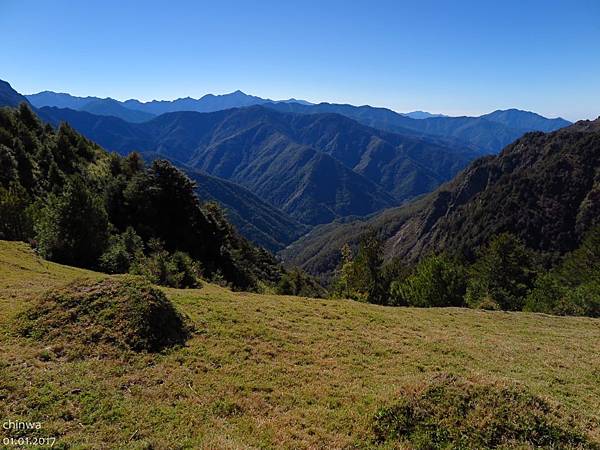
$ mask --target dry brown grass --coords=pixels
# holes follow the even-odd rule
[[[518,383],[579,417],[580,425],[592,439],[600,440],[600,323],[599,319],[554,317],[537,314],[476,311],[456,308],[438,309],[391,308],[352,302],[238,293],[208,284],[199,290],[164,290],[175,305],[192,319],[197,331],[186,347],[158,354],[124,354],[118,357],[69,361],[48,351],[42,344],[17,336],[9,330],[13,315],[30,301],[32,294],[82,275],[82,271],[37,260],[23,245],[0,242],[0,355],[0,417],[43,421],[45,435],[58,435],[58,445],[86,448],[327,448],[365,447],[373,437],[372,418],[380,408],[393,404],[406,387],[442,372],[511,384]]]

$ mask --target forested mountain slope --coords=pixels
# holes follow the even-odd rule
[[[157,160],[146,167],[136,153],[123,157],[107,152],[75,131],[65,123],[56,129],[42,123],[24,102],[17,108],[0,108],[0,234],[4,239],[31,241],[41,255],[51,260],[87,268],[99,268],[110,273],[122,273],[130,270],[149,271],[160,276],[172,269],[174,274],[184,274],[184,267],[194,267],[207,278],[219,278],[238,288],[255,289],[260,282],[275,282],[279,277],[280,267],[271,255],[242,238],[225,219],[218,208],[202,205],[194,191],[195,183],[166,160]],[[176,276],[168,284],[180,285],[183,278]]]
[[[600,222],[600,120],[579,122],[567,128],[550,133],[529,133],[506,148],[498,155],[478,159],[451,181],[443,185],[434,192],[410,204],[385,211],[368,220],[342,224],[333,224],[321,227],[283,252],[284,257],[291,263],[298,264],[313,273],[331,273],[337,263],[341,246],[346,242],[356,242],[360,234],[372,227],[386,239],[386,256],[398,256],[407,262],[414,261],[430,252],[444,251],[463,254],[468,257],[482,244],[498,233],[508,231],[520,238],[528,247],[539,251],[551,258],[574,249],[586,231]]]
[[[265,107],[252,107],[205,114],[189,112],[166,114],[141,124],[132,124],[112,118],[95,116],[81,112],[54,108],[41,108],[41,116],[52,123],[67,121],[84,134],[107,148],[123,153],[135,149],[145,153],[157,153],[214,176],[236,182],[302,222],[312,224],[325,223],[340,217],[369,214],[432,190],[467,164],[475,155],[471,150],[445,146],[433,141],[388,133],[365,126],[339,115],[312,115],[282,114]]]

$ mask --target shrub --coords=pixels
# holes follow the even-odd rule
[[[561,315],[582,315],[594,317],[600,317],[600,227],[595,227],[587,234],[579,248],[566,256],[562,264],[550,272],[540,275],[536,281],[535,287],[527,298],[525,309],[529,311]]]
[[[533,289],[526,299],[524,307],[525,311],[546,313],[547,314],[556,314],[556,310],[557,306],[568,290],[561,281],[553,273],[543,273],[537,278]]]
[[[563,262],[557,272],[558,276],[567,284],[571,286],[575,286],[596,280],[600,278],[600,226],[596,226],[589,231],[578,248],[566,256]]]
[[[197,288],[202,285],[199,279],[201,270],[199,264],[191,259],[188,254],[178,251],[172,254],[165,250],[159,241],[153,240],[149,244],[151,253],[147,257],[139,253],[131,266],[130,273],[136,275],[141,275],[153,283],[176,288]]]
[[[79,347],[85,353],[95,353],[99,350],[109,348],[113,349],[154,352],[178,344],[183,344],[189,336],[191,330],[183,317],[161,291],[153,287],[142,278],[128,275],[108,277],[102,280],[80,279],[72,282],[63,287],[51,290],[43,294],[33,306],[19,316],[19,330],[24,335],[51,344],[57,344],[68,347]]]
[[[560,315],[576,315],[594,317],[600,317],[600,280],[594,280],[567,291],[566,295],[559,301],[555,308],[554,313]]]
[[[450,375],[441,375],[430,382],[406,391],[404,396],[396,404],[380,409],[373,418],[373,430],[376,443],[395,442],[419,449],[456,449],[531,448],[600,448],[594,443],[589,441],[577,427],[575,418],[566,415],[543,399],[534,395],[519,387],[495,383],[469,381]]]
[[[127,273],[135,259],[141,257],[144,248],[142,240],[132,227],[128,227],[122,234],[114,235],[109,238],[109,243],[107,249],[100,258],[99,265],[101,270],[107,273],[113,274],[122,273]]]

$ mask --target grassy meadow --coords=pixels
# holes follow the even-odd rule
[[[406,391],[441,374],[454,374],[467,379],[521,386],[572,416],[591,441],[600,442],[600,320],[524,313],[491,312],[458,308],[392,308],[341,300],[328,300],[241,293],[206,283],[198,290],[163,289],[176,308],[188,317],[196,331],[184,346],[153,354],[122,351],[116,355],[92,357],[64,356],[59,347],[69,342],[49,344],[21,336],[15,330],[15,317],[30,306],[41,292],[80,277],[100,278],[104,275],[51,263],[37,257],[26,244],[0,241],[0,419],[43,422],[36,435],[57,437],[55,448],[120,448],[143,449],[201,448],[228,449],[261,448],[404,448],[402,443],[375,442],[372,419],[380,409],[390,406]],[[14,431],[13,436],[34,436],[32,431]],[[1,429],[0,439],[11,433]]]

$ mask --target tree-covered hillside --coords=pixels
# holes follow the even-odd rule
[[[433,140],[389,133],[368,127],[338,114],[283,114],[267,108],[257,106],[205,114],[189,112],[166,114],[144,124],[131,124],[111,118],[94,116],[77,111],[42,107],[41,116],[53,124],[65,120],[85,135],[109,149],[124,153],[134,149],[158,154],[209,174],[235,182],[304,223],[313,224],[325,223],[340,217],[369,214],[430,191],[454,175],[476,156],[475,152],[461,146],[448,146]]]
[[[385,252],[388,258],[399,257],[408,262],[414,262],[432,252],[447,251],[471,258],[477,249],[499,233],[510,232],[522,240],[526,246],[544,254],[550,264],[559,256],[576,248],[587,231],[600,222],[600,120],[579,122],[573,126],[551,133],[529,133],[506,148],[499,156],[478,159],[454,179],[427,196],[402,207],[388,210],[366,221],[327,225],[319,228],[284,251],[283,255],[289,262],[300,265],[312,273],[332,273],[340,258],[340,249],[346,241],[356,246],[361,235],[368,229],[376,230],[385,241]]]
[[[222,280],[238,288],[253,289],[262,281],[275,282],[279,277],[279,267],[271,255],[244,240],[225,219],[219,207],[214,204],[201,204],[196,194],[194,182],[167,161],[157,159],[147,168],[138,154],[133,153],[126,157],[110,154],[72,129],[69,125],[61,124],[56,130],[40,121],[27,105],[23,104],[17,109],[0,108],[0,234],[3,239],[31,241],[40,254],[51,260],[78,266],[98,268],[111,273],[132,271],[149,275],[158,282],[174,285],[194,285],[185,281],[200,273],[204,278]]]

